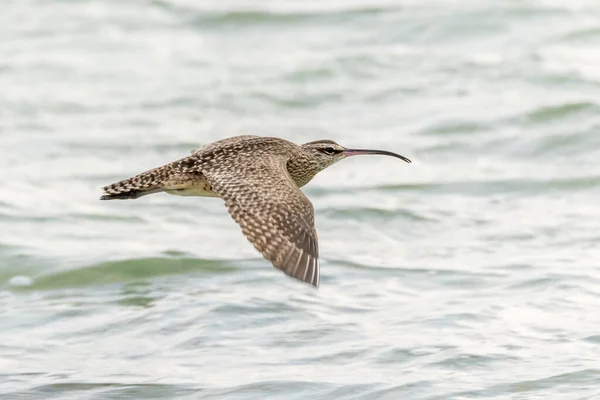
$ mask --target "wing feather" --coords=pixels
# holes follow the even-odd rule
[[[317,287],[319,283],[318,241],[314,221],[314,210],[312,204],[300,190],[290,176],[286,166],[288,157],[281,154],[269,154],[250,160],[240,160],[236,163],[225,163],[204,165],[202,170],[213,190],[224,200],[230,214],[240,226],[244,234],[257,250],[276,267],[288,275]]]

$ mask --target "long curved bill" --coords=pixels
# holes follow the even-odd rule
[[[392,152],[381,150],[356,149],[355,149],[344,149],[343,154],[347,157],[358,155],[380,155],[391,156],[402,160],[408,163],[411,163],[411,160],[401,155]]]

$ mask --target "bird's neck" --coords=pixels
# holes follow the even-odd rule
[[[291,158],[287,163],[287,169],[290,175],[298,187],[302,187],[312,180],[319,170],[316,161],[309,156],[303,153],[300,153]]]

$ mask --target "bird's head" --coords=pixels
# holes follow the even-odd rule
[[[330,140],[320,140],[301,145],[302,149],[310,155],[314,160],[320,171],[345,158],[357,155],[384,155],[398,158],[410,164],[411,160],[398,154],[392,152],[381,150],[355,149],[346,148]]]

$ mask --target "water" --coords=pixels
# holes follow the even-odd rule
[[[595,1],[308,1],[108,1],[5,1],[0,26],[0,398],[4,399],[495,399],[596,399],[600,394],[600,206],[600,9]],[[241,133],[279,136],[299,143],[327,137],[347,146],[389,149],[414,159],[411,165],[387,157],[352,158],[324,171],[304,189],[315,206],[322,258],[321,289],[314,290],[282,275],[252,249],[219,200],[156,195],[129,202],[99,202],[100,186],[185,155],[196,146]]]

